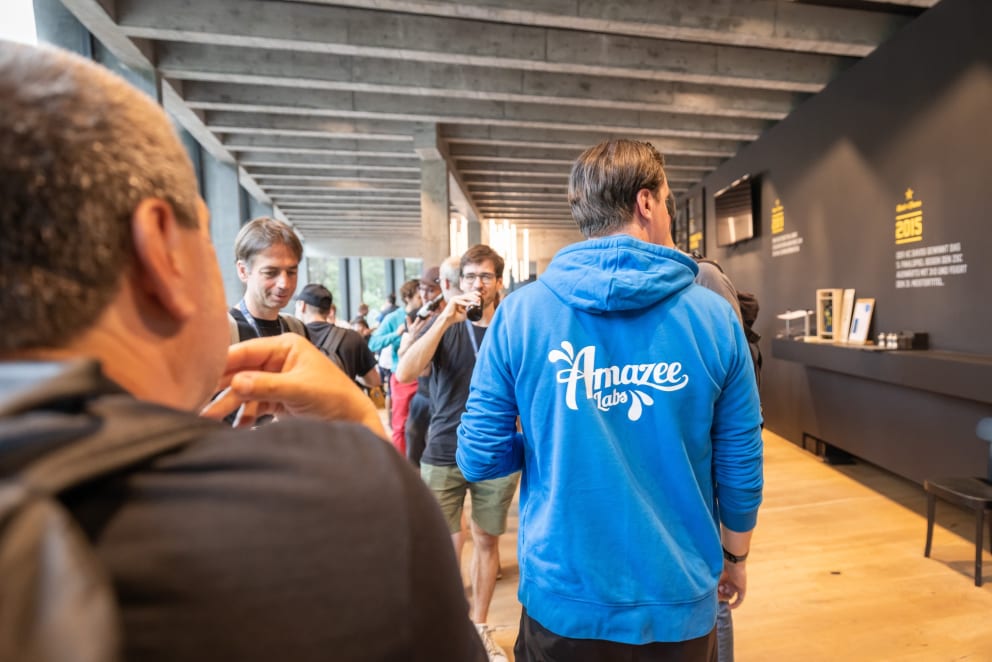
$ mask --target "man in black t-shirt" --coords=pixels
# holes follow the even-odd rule
[[[452,536],[456,557],[460,560],[463,539],[461,517],[466,492],[471,494],[472,506],[470,530],[473,542],[473,561],[471,565],[472,597],[471,616],[487,649],[491,662],[506,662],[506,655],[493,640],[486,622],[499,568],[498,537],[505,532],[507,514],[516,488],[519,472],[506,477],[471,483],[467,482],[456,465],[457,430],[469,393],[469,386],[478,351],[495,310],[495,306],[502,284],[504,261],[491,247],[479,244],[470,248],[461,258],[460,293],[449,298],[445,307],[431,322],[429,327],[405,351],[394,374],[400,382],[411,382],[429,368],[432,405],[425,451],[420,459],[421,475],[438,500]],[[468,320],[468,313],[473,307],[481,314],[472,321]]]
[[[334,326],[326,321],[334,301],[331,292],[324,286],[316,283],[312,283],[305,286],[297,297],[296,306],[296,317],[306,324],[309,337],[314,344],[361,387],[373,388],[381,384],[380,374],[377,369],[375,358],[364,339],[355,331]]]
[[[235,252],[238,276],[246,287],[245,295],[229,312],[237,323],[239,340],[243,341],[251,338],[272,336],[291,331],[307,336],[306,330],[302,323],[288,315],[280,315],[280,311],[289,304],[296,290],[299,264],[303,255],[302,243],[291,226],[283,221],[267,217],[258,217],[241,228],[235,240]]]

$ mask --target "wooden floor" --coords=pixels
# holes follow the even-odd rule
[[[931,559],[924,558],[925,498],[920,487],[866,464],[831,466],[770,432],[765,433],[765,497],[749,560],[749,588],[746,602],[734,613],[737,662],[822,661],[992,661],[992,556],[984,552],[984,587],[973,586],[973,520],[969,514],[939,502]],[[516,597],[516,507],[514,503],[507,534],[500,540],[502,579],[498,581],[488,620],[511,660],[520,609]],[[472,546],[466,546],[463,562],[466,574]]]

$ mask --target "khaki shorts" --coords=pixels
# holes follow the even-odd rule
[[[505,477],[472,483],[466,481],[458,466],[438,466],[421,463],[421,476],[438,500],[442,512],[452,534],[461,531],[461,517],[467,490],[472,496],[471,518],[484,532],[490,535],[500,535],[505,532],[508,512],[519,480],[520,471]]]

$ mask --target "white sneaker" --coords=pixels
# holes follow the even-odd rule
[[[492,638],[487,624],[474,624],[483,643],[490,662],[508,662],[508,659],[504,651]]]

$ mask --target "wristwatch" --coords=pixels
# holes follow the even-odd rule
[[[732,563],[737,563],[742,562],[746,560],[749,553],[748,551],[742,555],[736,555],[727,550],[724,546],[723,549],[723,554],[724,558]]]

